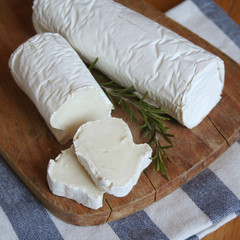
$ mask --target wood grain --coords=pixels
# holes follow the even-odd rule
[[[234,0],[231,5],[231,7],[228,12],[231,17],[239,24],[240,24],[240,1],[238,0]]]
[[[214,2],[218,4],[225,12],[229,13],[231,9],[233,3],[237,1],[235,0],[214,0]]]
[[[153,6],[163,12],[164,12],[183,2],[183,0],[175,0],[167,1],[151,0],[145,0],[149,5]]]
[[[71,200],[61,197],[54,196],[49,190],[46,180],[46,170],[49,159],[56,157],[62,149],[66,149],[71,143],[61,146],[54,138],[34,106],[24,93],[18,88],[10,74],[7,63],[11,53],[23,42],[35,34],[31,22],[31,9],[32,1],[5,0],[0,2],[0,12],[1,68],[0,105],[1,109],[0,114],[1,123],[0,136],[0,151],[6,161],[33,193],[53,214],[70,223],[80,225],[95,225],[115,220],[136,212],[173,191],[202,171],[231,145],[239,137],[240,121],[240,98],[239,87],[240,69],[238,65],[220,51],[181,26],[171,20],[159,11],[140,0],[118,1],[147,16],[173,30],[197,44],[221,57],[225,61],[226,69],[226,83],[222,100],[201,124],[192,130],[187,129],[172,119],[168,124],[172,132],[176,136],[174,142],[175,147],[169,150],[173,163],[167,167],[172,181],[168,181],[157,172],[153,171],[151,165],[142,175],[138,182],[129,195],[123,198],[118,198],[105,194],[103,207],[96,211],[84,207]],[[123,118],[129,124],[136,142],[143,142],[136,129],[136,125],[118,108],[114,115]],[[227,116],[225,112],[232,113],[231,117]]]

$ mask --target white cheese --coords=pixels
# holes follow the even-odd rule
[[[66,40],[60,34],[47,33],[36,35],[18,47],[9,60],[9,66],[16,82],[34,103],[49,127],[59,142],[64,143],[68,140],[71,139],[80,125],[90,120],[94,120],[106,118],[111,116],[112,105],[98,84],[82,61]]]
[[[74,152],[74,146],[64,151],[54,160],[50,160],[48,166],[47,174],[47,178],[50,190],[56,195],[66,197],[72,199],[85,206],[93,209],[97,209],[102,207],[103,196],[103,192],[98,189],[87,172],[86,172],[84,168],[79,162]]]
[[[216,56],[197,46],[161,25],[111,0],[103,0],[99,1],[91,0],[35,0],[33,6],[33,23],[37,32],[42,32],[47,31],[59,33],[64,36],[85,61],[91,63],[96,57],[100,57],[96,67],[112,79],[114,79],[124,86],[128,87],[133,85],[141,96],[148,90],[148,100],[154,104],[168,110],[169,114],[181,123],[189,128],[192,128],[199,124],[218,102],[220,100],[224,82],[224,64],[222,60]]]
[[[133,141],[132,135],[127,124],[123,120],[116,118],[109,118],[109,119],[94,121],[86,123],[79,128],[73,139],[76,154],[79,160],[91,176],[96,185],[102,190],[119,197],[127,195],[131,190],[138,180],[142,171],[150,164],[151,160],[150,158],[152,153],[151,147],[147,144],[135,144]]]

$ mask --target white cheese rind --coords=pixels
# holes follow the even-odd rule
[[[18,47],[12,55],[9,61],[9,66],[12,74],[16,82],[20,87],[29,97],[34,103],[49,127],[59,142],[64,143],[68,140],[71,139],[80,125],[90,120],[104,119],[111,116],[112,105],[100,87],[78,55],[72,48],[68,42],[60,34],[46,33],[42,33],[34,36]]]
[[[156,105],[168,110],[168,113],[182,124],[190,128],[196,127],[220,100],[224,82],[224,64],[221,59],[199,47],[159,24],[111,0],[104,0],[98,1],[90,0],[35,0],[33,6],[33,23],[37,32],[42,32],[46,31],[57,32],[64,36],[85,61],[92,62],[97,56],[100,59],[95,66],[109,77],[118,81],[121,85],[128,87],[133,85],[141,96],[148,90],[148,101]]]
[[[128,126],[122,119],[116,118],[110,118],[108,119],[88,122],[79,128],[73,139],[73,143],[75,148],[75,152],[79,160],[91,176],[96,185],[102,190],[110,194],[120,197],[126,196],[137,182],[142,172],[151,162],[152,148],[147,144],[136,144],[133,142],[132,135]]]
[[[53,194],[75,200],[77,202],[85,206],[93,209],[97,209],[102,207],[103,196],[103,192],[98,189],[84,168],[79,162],[76,155],[75,156],[73,145],[72,147],[64,151],[54,160],[51,159],[49,162],[47,172],[47,179],[49,187]]]

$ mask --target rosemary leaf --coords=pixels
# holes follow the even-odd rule
[[[91,65],[89,67],[89,71],[92,71],[94,68],[98,60],[98,58],[96,58],[92,64],[91,62]]]

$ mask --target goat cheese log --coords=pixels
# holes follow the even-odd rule
[[[98,84],[80,58],[67,41],[60,34],[46,33],[36,35],[18,47],[9,60],[9,65],[12,74],[16,82],[20,87],[29,97],[34,103],[54,135],[60,143],[64,143],[68,140],[72,138],[79,126],[87,121],[107,118],[111,116],[112,105]]]
[[[126,196],[137,182],[142,172],[151,162],[152,148],[147,144],[135,144],[133,141],[132,135],[128,126],[122,119],[116,118],[110,118],[108,119],[98,120],[89,122],[81,126],[78,130],[73,139],[73,143],[75,148],[75,152],[80,162],[88,172],[97,186],[102,190],[110,194],[120,197]]]
[[[102,207],[103,196],[103,192],[97,188],[89,175],[84,168],[79,162],[75,154],[73,145],[69,149],[65,150],[54,160],[50,159],[48,166],[47,175],[47,179],[50,190],[56,195],[66,197],[72,199],[85,206],[93,209],[97,209]]]
[[[168,110],[168,114],[172,116],[182,124],[189,128],[196,127],[220,100],[224,82],[224,64],[222,60],[216,56],[197,46],[177,34],[157,23],[111,0],[103,0],[99,1],[91,0],[35,0],[33,6],[33,24],[37,32],[46,32],[44,31],[56,32],[64,36],[73,47],[80,55],[83,60],[90,63],[98,56],[99,60],[95,66],[110,78],[114,79],[122,85],[126,87],[134,86],[141,96],[148,90],[148,101],[153,104]]]

